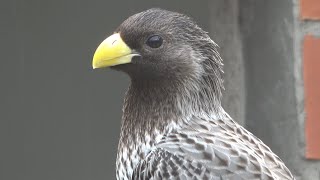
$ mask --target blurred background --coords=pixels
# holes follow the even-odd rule
[[[113,32],[120,23],[132,14],[154,7],[158,7],[186,14],[194,19],[204,30],[208,31],[212,39],[220,46],[220,50],[225,66],[225,88],[223,104],[232,117],[264,141],[287,165],[298,179],[320,179],[320,148],[316,144],[320,136],[311,118],[311,131],[316,133],[309,139],[305,136],[309,130],[305,125],[306,120],[304,103],[303,58],[303,40],[306,33],[314,36],[316,47],[319,47],[320,27],[320,15],[310,15],[313,21],[309,21],[307,16],[301,18],[300,11],[301,2],[297,0],[227,0],[179,1],[165,0],[161,1],[149,0],[124,1],[96,0],[57,0],[53,1],[35,0],[1,0],[0,13],[0,168],[0,180],[62,180],[115,179],[115,162],[120,126],[122,103],[129,79],[125,74],[107,69],[92,70],[91,63],[93,54],[98,44]],[[311,154],[306,153],[310,141],[310,148]],[[319,60],[320,54],[312,56]],[[320,12],[320,4],[317,8],[315,12]]]

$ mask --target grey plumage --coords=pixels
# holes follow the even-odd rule
[[[221,77],[222,69],[222,61],[217,50],[217,46],[204,31],[193,22],[190,18],[178,13],[157,9],[151,9],[132,16],[123,22],[116,31],[120,33],[121,37],[127,45],[141,55],[133,59],[131,63],[115,66],[113,68],[127,73],[131,79],[131,83],[125,97],[121,131],[117,160],[117,179],[294,179],[291,173],[280,159],[260,140],[231,119],[221,106],[221,92],[223,88],[223,81]],[[152,49],[145,44],[146,39],[154,34],[160,35],[164,39],[163,44],[160,48]]]
[[[290,172],[279,158],[262,142],[248,131],[231,120],[219,120],[213,121],[203,119],[199,119],[195,117],[192,123],[186,124],[183,128],[171,133],[164,138],[156,145],[156,149],[149,154],[138,166],[134,171],[133,179],[225,179],[293,179]]]

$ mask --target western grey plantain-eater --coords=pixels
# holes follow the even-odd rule
[[[160,9],[149,9],[128,18],[116,29],[115,33],[102,42],[98,47],[93,58],[93,68],[109,67],[127,73],[131,79],[131,83],[125,97],[120,138],[116,163],[117,179],[221,179],[226,180],[249,179],[294,179],[289,170],[276,154],[260,140],[232,119],[224,110],[221,105],[221,93],[223,89],[222,70],[222,60],[217,50],[217,46],[199,26],[187,16],[181,14]]]

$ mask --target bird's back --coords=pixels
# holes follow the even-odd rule
[[[199,118],[195,119],[181,128],[167,135],[157,144],[155,149],[149,153],[146,159],[142,161],[134,171],[134,179],[229,179],[233,180],[240,179],[285,179],[290,180],[294,178],[288,169],[277,155],[276,155],[260,140],[237,123],[230,119],[220,120],[207,120]]]

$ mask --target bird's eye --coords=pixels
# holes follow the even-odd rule
[[[146,42],[146,44],[152,48],[158,48],[162,45],[163,41],[163,39],[158,35],[152,35],[154,36],[150,36]]]

